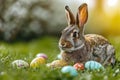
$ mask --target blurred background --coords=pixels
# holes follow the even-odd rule
[[[85,33],[94,33],[101,34],[105,36],[120,36],[120,0],[0,0],[0,39],[3,40],[8,41],[12,41],[20,39],[27,40],[32,39],[37,37],[41,37],[44,35],[49,35],[60,36],[60,34],[61,30],[65,28],[67,25],[67,23],[64,9],[65,5],[68,5],[71,9],[75,15],[79,6],[84,2],[88,4],[89,11],[89,15],[87,23],[85,26],[86,26]]]

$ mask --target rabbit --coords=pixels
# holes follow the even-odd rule
[[[90,60],[92,60],[96,61],[100,63],[104,66],[109,65],[115,65],[116,60],[115,57],[115,50],[113,46],[109,43],[107,39],[100,35],[94,34],[90,34],[84,35],[84,25],[87,21],[88,17],[88,8],[86,3],[83,3],[78,9],[77,15],[75,20],[75,18],[73,14],[68,6],[65,6],[65,10],[67,18],[68,25],[62,32],[62,34],[59,41],[59,46],[61,53],[60,53],[62,57],[61,60],[56,60],[49,64],[48,66],[55,67],[60,67],[71,64],[80,63],[84,63]]]

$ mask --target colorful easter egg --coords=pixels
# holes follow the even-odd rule
[[[12,66],[15,68],[22,69],[20,68],[25,68],[29,67],[29,65],[26,61],[22,60],[15,60],[12,62]]]
[[[84,70],[84,64],[82,63],[77,63],[72,66],[77,70]]]
[[[56,68],[60,68],[68,64],[64,61],[62,60],[56,60],[51,63],[49,63],[48,62],[47,67]]]
[[[78,74],[77,70],[72,66],[64,66],[61,70],[62,73],[69,74],[71,76],[77,76]]]
[[[85,64],[85,68],[89,70],[95,70],[104,69],[104,67],[99,63],[95,61],[87,61]]]
[[[38,57],[42,57],[46,59],[48,58],[46,54],[42,53],[39,53],[35,56]]]
[[[45,59],[42,57],[37,57],[31,61],[30,66],[30,67],[35,68],[39,68],[41,66],[39,65],[45,64]]]

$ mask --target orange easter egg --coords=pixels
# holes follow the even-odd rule
[[[82,63],[77,63],[72,66],[77,70],[84,70],[84,64]]]

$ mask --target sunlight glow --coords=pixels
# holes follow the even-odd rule
[[[113,7],[117,5],[118,1],[119,0],[105,0],[107,1],[107,5],[111,7]]]
[[[118,14],[119,9],[118,11],[119,6],[118,8],[119,4],[119,0],[104,0],[103,4],[105,5],[103,5],[105,13],[109,16],[113,17],[117,12]]]

